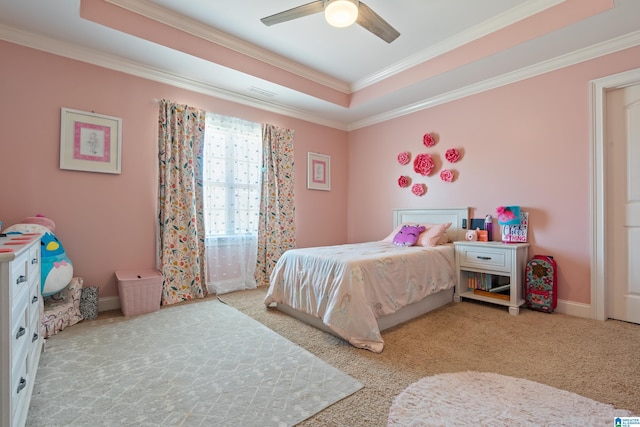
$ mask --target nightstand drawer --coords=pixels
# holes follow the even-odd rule
[[[485,247],[481,248],[467,247],[463,246],[458,248],[459,250],[459,261],[461,267],[467,267],[510,272],[511,270],[511,258],[506,250],[500,248],[490,249]]]

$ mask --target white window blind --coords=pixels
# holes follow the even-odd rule
[[[236,118],[210,113],[206,113],[205,144],[203,156],[205,228],[207,239],[214,238],[220,240],[228,239],[232,241],[234,236],[257,235],[260,203],[261,185],[262,138],[260,124]]]

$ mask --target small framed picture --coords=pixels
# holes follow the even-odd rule
[[[330,157],[331,156],[308,152],[307,176],[307,188],[314,190],[322,190],[329,191],[331,188]]]
[[[61,108],[60,168],[62,169],[117,174],[121,174],[122,119],[104,115],[65,108]]]

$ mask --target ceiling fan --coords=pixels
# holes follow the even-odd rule
[[[370,8],[363,3],[357,0],[318,0],[260,19],[264,24],[268,26],[292,20],[324,11],[326,20],[332,25],[338,27],[346,27],[354,23],[356,23],[385,41],[390,44],[401,34]]]

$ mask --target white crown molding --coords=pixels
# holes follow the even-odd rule
[[[423,110],[529,78],[640,45],[640,31],[635,32],[565,55],[527,67],[412,104],[348,124],[331,120],[272,102],[260,100],[185,78],[160,70],[114,56],[88,49],[72,44],[55,40],[11,27],[0,25],[0,39],[58,55],[147,79],[201,93],[237,103],[333,128],[349,131],[376,124]]]
[[[186,78],[158,69],[112,55],[60,41],[0,24],[0,40],[4,40],[38,50],[87,63],[176,87],[215,97],[221,99],[286,116],[295,118],[346,131],[346,124],[333,121],[273,102],[265,101],[219,88],[212,85]]]
[[[107,2],[181,31],[230,49],[265,63],[295,74],[306,79],[346,94],[351,94],[350,85],[346,83],[269,51],[261,48],[189,18],[171,11],[147,0],[104,0]]]
[[[421,64],[460,47],[475,40],[479,39],[515,23],[562,3],[567,0],[540,0],[533,2],[528,2],[513,8],[482,23],[423,50],[354,83],[352,87],[353,93]]]
[[[378,115],[352,123],[346,127],[349,131],[379,123],[410,114],[493,89],[553,71],[613,53],[640,45],[640,30],[632,33],[561,56],[508,73],[437,96]]]

